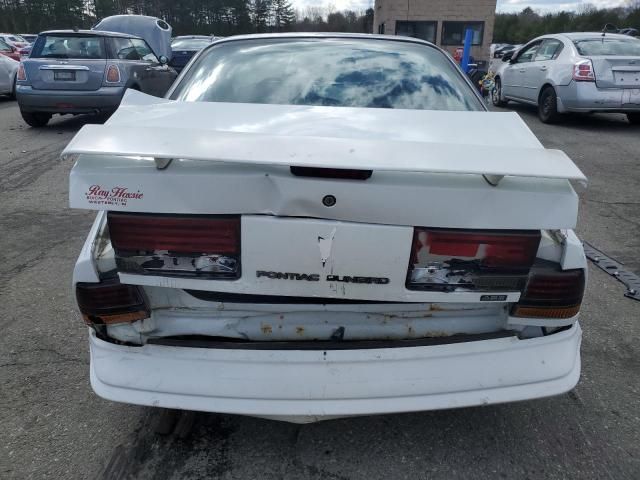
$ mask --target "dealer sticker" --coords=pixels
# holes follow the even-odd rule
[[[87,202],[92,205],[118,206],[122,207],[127,206],[128,200],[141,200],[143,197],[143,193],[139,191],[131,191],[129,188],[120,186],[115,186],[111,188],[106,188],[99,185],[91,185],[85,195]]]

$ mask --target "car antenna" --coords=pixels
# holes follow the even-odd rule
[[[608,31],[612,31],[616,32],[619,30],[618,29],[615,25],[608,23],[606,23],[603,28],[602,31],[602,37],[606,37],[605,36]]]

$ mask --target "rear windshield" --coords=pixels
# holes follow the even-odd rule
[[[81,59],[105,59],[105,54],[104,41],[102,37],[92,36],[45,36],[39,37],[35,45],[31,54],[31,58],[58,58]]]
[[[179,49],[188,50],[198,50],[203,48],[213,42],[210,38],[197,38],[195,39],[177,39],[172,42],[171,46],[173,50],[181,50]]]
[[[593,38],[573,41],[580,55],[589,56],[640,56],[640,40],[633,38],[610,38],[603,37],[599,38]]]
[[[187,101],[306,105],[439,110],[483,110],[481,102],[448,57],[439,50],[430,46],[393,40],[359,39],[299,39],[229,41],[209,48],[189,69],[170,98]]]

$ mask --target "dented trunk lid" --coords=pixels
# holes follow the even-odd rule
[[[596,85],[600,88],[635,89],[640,89],[640,56],[590,56],[589,58],[593,64],[596,82]]]

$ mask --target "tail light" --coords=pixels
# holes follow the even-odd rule
[[[24,66],[24,64],[20,63],[16,76],[17,81],[26,81],[27,79],[26,72]]]
[[[539,231],[506,232],[451,230],[415,228],[414,233],[410,268],[408,273],[407,288],[426,290],[450,290],[460,288],[479,290],[519,290],[524,287],[529,271],[535,259],[541,235]]]
[[[120,72],[118,66],[113,64],[108,66],[106,76],[106,82],[109,83],[119,83],[121,80]]]
[[[116,254],[116,261],[119,271],[127,273],[184,276],[203,278],[238,278],[240,273],[240,217],[174,216],[110,213],[108,215],[108,224],[111,242]]]
[[[552,318],[562,319],[574,317],[579,312],[585,288],[585,276],[583,268],[565,271],[549,272],[533,272],[524,292],[519,301],[514,307],[511,314],[517,317]]]
[[[150,311],[143,291],[137,286],[122,284],[116,279],[100,283],[80,283],[76,285],[76,299],[86,325],[104,325],[120,323],[130,323],[150,317]]]
[[[574,65],[573,74],[573,79],[576,81],[582,81],[595,82],[595,74],[591,60],[586,59],[579,62]]]

